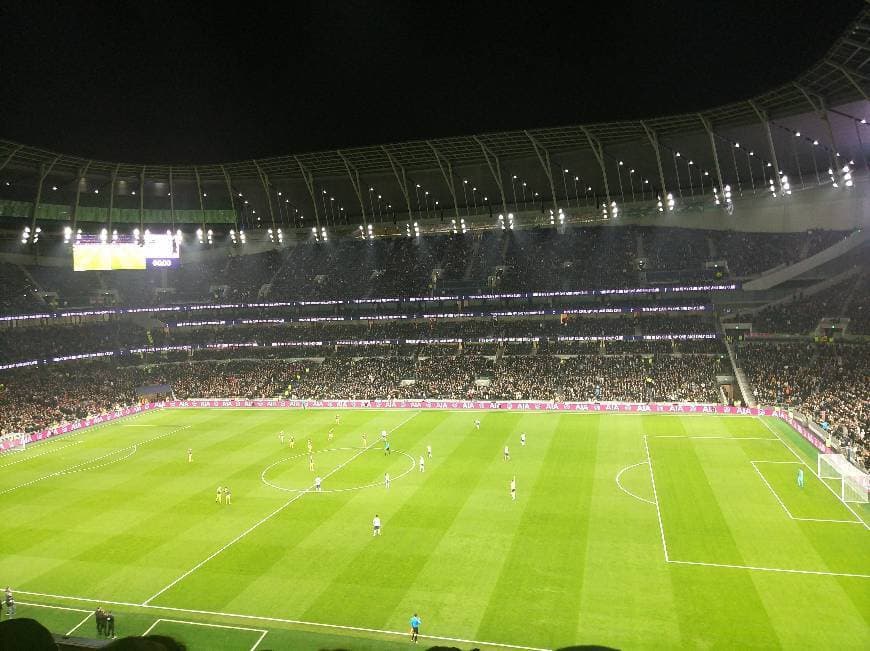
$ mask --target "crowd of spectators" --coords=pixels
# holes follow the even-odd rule
[[[840,231],[811,230],[804,233],[766,233],[762,235],[740,231],[710,231],[711,239],[715,255],[713,259],[723,259],[727,261],[729,269],[735,276],[742,277],[756,275],[782,265],[789,265],[811,256],[828,247],[845,237],[847,233]]]
[[[856,282],[853,277],[809,296],[798,294],[788,301],[766,307],[751,317],[753,331],[765,333],[809,334],[816,329],[823,318],[837,318],[843,315],[844,305]]]
[[[479,231],[369,240],[357,237],[345,237],[319,243],[312,240],[284,248],[249,254],[234,246],[208,252],[207,257],[185,262],[180,268],[160,271],[73,272],[68,266],[28,266],[40,289],[58,293],[58,306],[88,305],[94,302],[139,305],[257,299],[300,300],[431,295],[460,288],[470,292],[555,290],[590,288],[614,288],[639,285],[643,280],[637,258],[644,258],[648,272],[686,271],[686,278],[701,277],[709,260],[726,260],[733,274],[746,276],[808,256],[844,236],[842,231],[812,231],[805,233],[754,233],[677,228],[612,225],[608,226]],[[7,312],[34,309],[34,302],[9,299],[26,293],[30,281],[22,272],[9,269],[10,282],[0,295],[0,307]]]
[[[38,308],[41,302],[34,293],[36,288],[20,266],[15,264],[0,262],[0,277],[3,281],[0,285],[0,313],[4,314],[30,312]]]
[[[717,402],[715,374],[722,355],[712,354],[630,353],[603,356],[598,348],[586,347],[581,355],[561,358],[550,354],[484,355],[474,350],[452,349],[437,355],[392,355],[360,357],[337,355],[314,359],[257,358],[197,360],[177,357],[146,361],[143,365],[119,365],[116,360],[82,361],[4,371],[0,385],[0,410],[3,432],[30,431],[105,411],[138,401],[138,387],[168,386],[170,394],[179,399],[202,397],[272,397],[385,399],[394,398],[562,399],[573,400],[689,400]]]
[[[755,343],[742,345],[738,351],[738,363],[745,371],[756,398],[762,404],[780,405],[799,410],[836,436],[838,440],[866,464],[870,457],[870,438],[866,435],[870,429],[870,347],[865,344],[767,343]]]
[[[62,324],[34,325],[0,328],[0,362],[14,362],[79,354],[125,350],[156,346],[181,346],[204,347],[210,344],[256,344],[270,348],[274,342],[353,342],[379,340],[424,340],[436,338],[460,339],[469,343],[488,338],[523,337],[555,340],[563,336],[601,336],[657,334],[713,333],[717,330],[710,313],[636,313],[629,315],[587,316],[571,315],[563,319],[554,315],[532,318],[460,318],[407,321],[380,321],[370,320],[252,324],[188,327],[145,327],[135,320],[125,318]]]
[[[495,348],[488,352],[474,347],[421,347],[416,352],[379,346],[363,352],[367,356],[334,354],[324,350],[318,358],[298,359],[266,357],[241,358],[240,351],[207,351],[218,358],[200,360],[186,353],[119,364],[117,360],[55,364],[5,371],[0,379],[0,410],[3,432],[27,431],[82,417],[137,401],[136,387],[167,384],[176,398],[210,397],[391,398],[435,398],[678,401],[716,402],[720,399],[715,375],[730,373],[729,361],[718,341],[701,342],[574,342],[563,350],[526,349],[522,355],[507,354]],[[869,453],[866,435],[870,422],[870,348],[864,344],[750,343],[738,347],[738,358],[760,403],[780,405],[802,411],[830,432],[859,459],[866,461]]]
[[[848,326],[848,333],[853,334],[870,335],[870,273],[864,273],[859,277],[853,290],[853,293],[846,303],[845,314],[850,320]]]
[[[21,432],[30,432],[59,423],[78,419],[103,412],[132,401],[132,396],[119,376],[109,367],[103,364],[72,364],[38,368],[20,369],[0,375],[0,433]]]

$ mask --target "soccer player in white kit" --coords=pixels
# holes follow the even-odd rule
[[[510,489],[511,499],[514,500],[516,499],[516,481],[515,477],[513,477],[510,482]]]
[[[423,456],[421,455],[418,462],[419,469],[420,473],[425,472],[425,461]]]
[[[478,419],[476,419],[474,423],[477,430],[480,430],[480,420]]]
[[[279,436],[279,440],[282,445],[284,444],[284,431],[280,431],[278,435]]]
[[[385,488],[389,489],[390,485],[391,478],[389,473],[385,473],[384,478],[384,480]]]
[[[321,492],[322,490],[321,483],[322,481],[320,476],[316,476],[318,477],[315,477],[315,488],[316,492]]]
[[[372,522],[373,528],[373,536],[380,536],[381,522],[379,516],[375,515]]]
[[[430,460],[432,457],[432,447],[431,445],[427,445],[427,456]]]
[[[503,457],[505,461],[509,461],[510,459],[509,447],[506,445],[504,448]]]
[[[524,447],[526,444],[526,434],[523,432],[520,437],[521,445],[522,446]]]
[[[192,461],[192,448],[189,448],[188,451],[188,462],[191,463]]]

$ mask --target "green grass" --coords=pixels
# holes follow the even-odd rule
[[[326,440],[336,412],[324,410],[190,410],[157,411],[0,456],[0,577],[17,591],[20,616],[35,617],[56,633],[68,633],[102,600],[116,612],[118,635],[138,635],[149,629],[183,638],[192,650],[248,650],[268,630],[258,649],[406,649],[409,616],[418,611],[427,636],[424,643],[486,648],[485,642],[541,648],[593,643],[623,648],[870,648],[870,531],[855,519],[870,522],[866,505],[850,511],[805,467],[806,487],[796,487],[798,461],[815,468],[814,450],[779,421],[739,417],[426,411],[344,411],[333,442]],[[313,484],[305,447],[309,436],[315,445],[316,473],[324,477],[323,493],[303,492]],[[216,486],[231,486],[233,505],[215,504]],[[413,465],[429,443],[434,453],[423,474]],[[391,429],[392,455],[384,456],[378,432]],[[371,521],[376,512],[383,521],[383,536],[372,538]],[[279,443],[278,430],[296,436],[295,450]],[[519,497],[511,502],[508,486],[515,475]],[[95,635],[91,618],[75,634]],[[394,478],[389,490],[382,485],[385,471]],[[511,445],[511,461],[502,460],[503,446]],[[528,446],[520,448],[519,433],[527,432]],[[363,431],[371,448],[362,449]]]

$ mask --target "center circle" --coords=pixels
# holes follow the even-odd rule
[[[279,491],[298,493],[314,491],[314,479],[317,475],[323,478],[322,493],[335,493],[353,491],[384,485],[383,473],[389,471],[391,475],[391,482],[400,479],[415,469],[416,463],[413,457],[404,451],[393,449],[391,455],[384,455],[381,447],[371,446],[366,449],[350,447],[332,448],[312,452],[318,469],[312,473],[308,467],[308,453],[304,451],[285,457],[266,466],[261,473],[260,479],[266,485]],[[361,470],[366,478],[362,482],[336,488],[329,488],[331,477],[340,475],[343,468],[353,469],[355,465],[357,470],[364,466]],[[393,474],[392,470],[398,466],[396,456],[409,462],[407,466],[401,465],[401,470]],[[334,463],[325,466],[324,459],[331,456],[335,459]]]

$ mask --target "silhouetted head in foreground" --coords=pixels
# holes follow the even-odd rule
[[[43,626],[33,619],[23,618],[15,618],[0,622],[0,651],[57,651],[57,646],[51,633]]]

